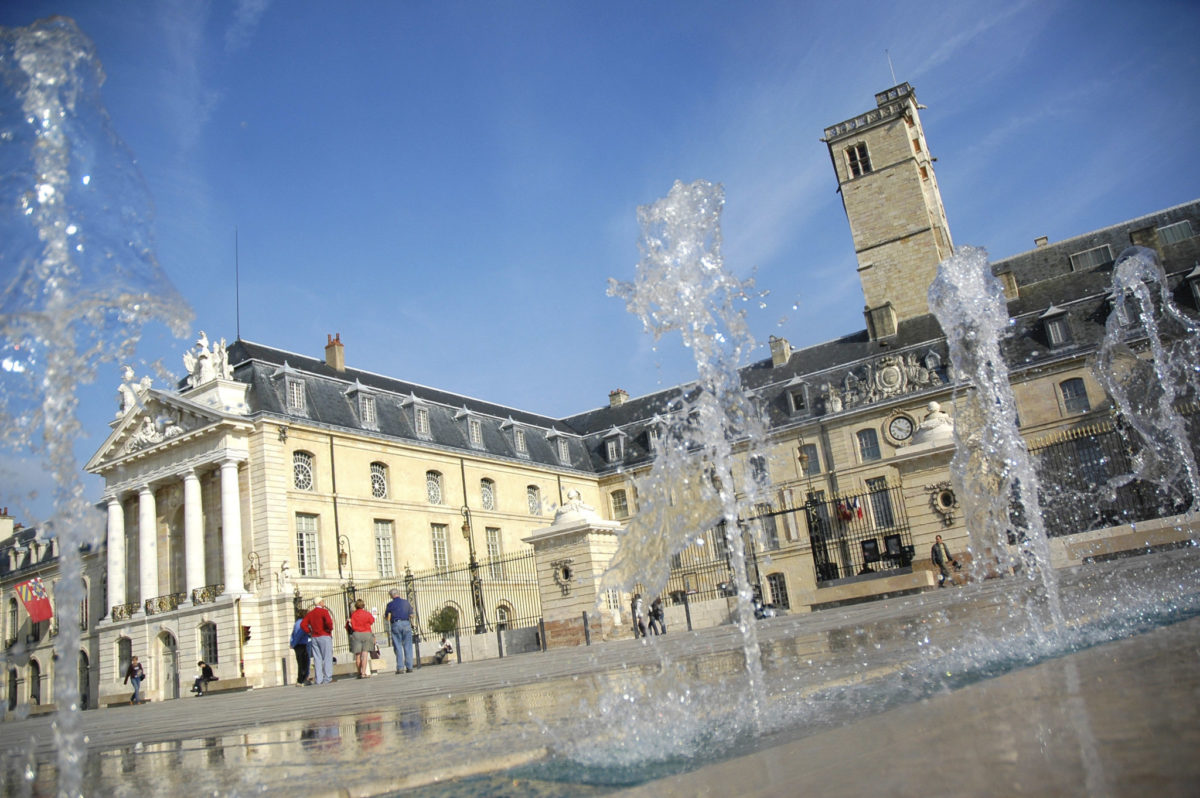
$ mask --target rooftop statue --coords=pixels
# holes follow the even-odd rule
[[[205,331],[200,331],[196,343],[183,354],[183,361],[188,373],[188,386],[194,388],[216,379],[232,380],[232,369],[229,365],[225,339],[210,345]]]

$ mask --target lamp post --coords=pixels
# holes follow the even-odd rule
[[[262,575],[262,565],[260,556],[256,552],[252,551],[247,555],[249,566],[247,573],[248,581],[256,588],[259,586]]]
[[[469,544],[469,562],[471,593],[476,625],[475,632],[480,634],[486,631],[486,626],[479,567],[474,546],[470,511],[468,507],[464,504],[460,511],[463,517],[462,532]]]
[[[349,582],[353,584],[353,574],[352,553],[347,535],[338,535],[338,565],[339,579],[345,579],[343,569],[349,562]]]

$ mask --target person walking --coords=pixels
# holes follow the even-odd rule
[[[666,634],[665,613],[661,597],[656,597],[651,604],[649,615],[649,630],[658,636]]]
[[[133,693],[131,697],[130,704],[137,704],[141,702],[140,695],[140,687],[146,676],[145,671],[137,656],[132,656],[124,677],[124,684],[132,683],[133,687]]]
[[[391,641],[395,655],[396,673],[411,673],[413,669],[413,652],[412,609],[411,603],[401,595],[399,588],[392,588],[389,592],[391,599],[385,609],[385,619],[390,623]]]
[[[633,621],[634,633],[635,639],[645,637],[647,632],[644,617],[644,603],[640,593],[636,593],[633,597],[631,604],[631,612]]]
[[[367,678],[371,675],[370,654],[375,648],[375,636],[372,630],[375,619],[374,615],[365,608],[365,603],[363,599],[357,599],[355,603],[355,610],[351,615],[348,622],[350,630],[350,652],[354,655],[358,673],[358,679]]]
[[[303,617],[301,627],[311,637],[311,663],[314,674],[314,684],[329,684],[332,680],[333,659],[332,654],[332,636],[334,625],[332,614],[326,607],[323,599],[317,598],[314,607]]]
[[[311,639],[309,635],[302,627],[304,616],[300,615],[296,620],[292,632],[289,645],[294,651],[297,663],[297,685],[305,685],[310,679],[310,659]]]
[[[959,569],[959,565],[950,552],[947,545],[943,541],[941,535],[937,535],[935,542],[931,549],[931,559],[935,565],[939,568],[940,573],[938,581],[938,588],[944,587],[947,579],[951,579],[951,584],[954,584],[947,566],[952,564],[955,569]]]

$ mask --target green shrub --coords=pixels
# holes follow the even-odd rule
[[[459,612],[454,606],[446,606],[441,609],[431,614],[428,620],[428,626],[431,632],[438,634],[450,634],[458,627],[459,621]]]

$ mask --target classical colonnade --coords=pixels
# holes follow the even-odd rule
[[[104,615],[110,620],[119,620],[128,597],[126,579],[126,543],[124,498],[137,491],[137,559],[139,594],[132,615],[146,613],[146,601],[160,597],[156,488],[163,484],[162,480],[144,482],[129,490],[109,492],[105,497],[107,508],[107,581],[110,604]],[[224,593],[239,594],[244,592],[242,572],[243,555],[241,509],[238,474],[241,458],[227,457],[219,461],[223,575]],[[200,466],[189,468],[174,478],[182,480],[184,516],[184,599],[179,604],[192,604],[196,591],[206,586],[204,524],[200,478]]]

